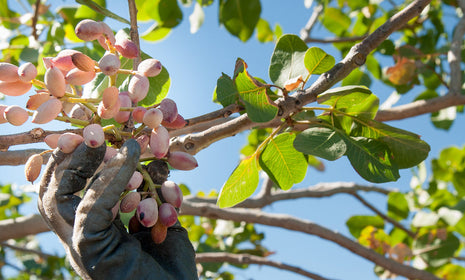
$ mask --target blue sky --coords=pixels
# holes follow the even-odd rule
[[[143,51],[160,60],[170,73],[171,79],[171,87],[169,97],[176,101],[180,112],[188,119],[221,108],[212,102],[212,94],[218,77],[224,72],[231,75],[233,71],[236,58],[240,57],[246,61],[250,73],[269,81],[268,72],[269,61],[274,47],[273,43],[261,44],[254,37],[244,44],[218,25],[217,10],[217,0],[213,5],[205,9],[205,23],[196,34],[190,34],[188,16],[193,11],[193,6],[184,10],[184,21],[164,40],[157,43],[142,43]],[[298,266],[332,279],[377,279],[373,272],[373,265],[363,259],[336,245],[312,236],[272,227],[257,225],[258,230],[266,233],[264,244],[269,250],[275,252],[270,259]],[[202,191],[219,190],[239,161],[239,150],[246,142],[246,132],[220,141],[196,155],[200,167],[192,171],[179,171],[173,172],[170,179],[176,182],[187,184],[192,192]],[[271,213],[285,213],[313,221],[328,228],[349,236],[345,222],[351,215],[373,214],[352,197],[341,194],[331,198],[313,199],[304,199],[277,203],[264,209]],[[463,116],[459,115],[457,120],[449,131],[436,130],[429,121],[429,116],[419,116],[409,120],[390,122],[391,125],[418,133],[432,148],[427,164],[432,157],[436,157],[442,148],[452,145],[463,146],[464,133],[460,125],[463,121]],[[278,22],[285,33],[298,34],[313,11],[305,8],[303,0],[280,1],[276,0],[262,0],[262,18],[268,20],[272,26]],[[305,180],[294,188],[306,187],[321,182],[345,181],[363,183],[368,183],[358,176],[345,157],[334,162],[326,162],[326,171],[322,173],[310,169]],[[268,267],[252,265],[248,270],[233,270],[236,274],[236,279],[307,279],[288,272]],[[15,183],[19,185],[27,185],[23,173],[23,166],[12,167],[0,166],[0,174],[9,174],[1,178],[0,183]],[[64,253],[53,234],[39,234],[39,239],[47,244],[46,251],[50,253]],[[402,170],[400,179],[396,182],[381,185],[387,187],[408,190],[411,170]],[[374,194],[361,194],[382,211],[386,211],[386,203],[383,196]],[[34,127],[30,122],[20,128],[2,123],[2,134],[11,134],[29,130]],[[126,1],[121,4],[112,4],[109,9],[128,19]],[[383,101],[392,92],[381,85],[376,85],[371,89]],[[25,104],[26,97],[15,98],[9,97],[4,100],[4,104]],[[61,129],[67,126],[55,122],[42,127],[45,129]],[[341,59],[329,45],[317,45],[335,56],[337,62]],[[37,213],[35,201],[23,209],[25,213]],[[322,37],[326,34],[322,28],[316,28],[313,33],[315,37]],[[74,3],[70,1],[48,1],[53,5],[53,9],[59,5]],[[106,21],[115,29],[124,26],[113,20]],[[14,146],[12,149],[23,149],[32,147],[32,145]],[[147,25],[141,24],[142,30]]]

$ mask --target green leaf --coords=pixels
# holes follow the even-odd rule
[[[74,18],[79,19],[92,19],[98,21],[102,21],[105,17],[104,13],[99,13],[98,11],[91,8],[88,6],[84,5],[79,7],[74,15]],[[106,1],[104,0],[94,0],[93,2],[101,7],[105,8],[106,6]]]
[[[0,3],[0,16],[2,19],[15,18],[19,18],[21,15],[14,11],[10,10],[7,0],[1,0]],[[18,28],[19,24],[13,23],[11,21],[5,20],[1,20],[1,24],[6,28],[12,30],[14,30]]]
[[[190,32],[193,34],[197,32],[203,24],[205,16],[205,14],[201,5],[197,2],[196,2],[192,13],[189,17],[190,27]]]
[[[310,74],[322,74],[328,71],[335,65],[335,61],[334,57],[328,54],[321,49],[317,47],[311,47],[306,51],[304,59],[304,63],[306,68]]]
[[[156,0],[148,1],[138,0],[136,2],[140,15],[138,15],[138,19],[145,21],[151,19],[156,20],[156,25],[160,28],[166,28],[170,29],[178,25],[183,19],[183,15],[177,0]]]
[[[105,15],[103,16],[109,17],[126,24],[130,25],[130,22],[127,20],[117,15],[105,8],[101,6],[95,2],[91,0],[76,0],[76,2],[87,6],[91,9],[95,11],[100,14]]]
[[[289,80],[300,76],[305,77],[308,75],[308,71],[305,66],[304,62],[305,54],[308,48],[306,44],[297,35],[287,34],[280,37],[277,42],[271,58],[269,70],[269,75],[272,82],[277,86],[284,87],[285,83]]]
[[[341,137],[338,132],[329,128],[316,125],[305,130],[301,133],[297,135],[293,145],[294,145],[295,149],[303,153],[316,156],[332,161],[337,159],[344,155],[346,152],[347,147],[344,140]]]
[[[346,154],[352,166],[359,174],[362,177],[370,182],[379,183],[395,181],[400,177],[398,171],[397,167],[390,157],[391,155],[389,148],[381,142],[361,137],[348,137],[344,139],[347,146],[347,150]]]
[[[261,42],[269,42],[273,41],[274,37],[274,33],[269,24],[267,21],[261,18],[260,19],[257,24],[257,31],[256,36],[257,34],[257,39]]]
[[[409,213],[409,206],[404,194],[397,192],[391,192],[388,196],[388,202],[387,200],[388,206],[388,216],[398,220],[406,219],[408,217]]]
[[[295,134],[286,133],[282,133],[269,141],[260,156],[259,161],[261,167],[280,188],[284,190],[290,189],[293,185],[302,181],[305,176],[307,168],[307,162],[303,154],[297,151],[292,144],[295,138]]]
[[[275,118],[279,109],[274,105],[273,101],[269,99],[267,86],[262,84],[252,77],[246,70],[247,66],[242,59],[238,59],[236,63],[235,75],[234,82],[240,97],[244,104],[249,118],[254,122],[267,122]]]
[[[358,69],[354,69],[346,78],[344,78],[341,84],[342,86],[355,85],[362,85],[368,87],[370,87],[371,83],[371,79],[367,74],[363,72]]]
[[[437,237],[431,241],[432,238],[430,233],[426,233],[415,239],[412,245],[414,251],[424,252],[419,255],[428,265],[434,267],[438,267],[448,263],[460,246],[460,242],[458,238],[452,233],[448,233],[446,240]]]
[[[430,147],[426,142],[422,141],[418,135],[404,130],[393,127],[377,121],[360,117],[356,117],[354,120],[354,125],[351,136],[361,136],[378,140],[387,145],[392,153],[393,158],[392,161],[400,168],[409,168],[421,163],[429,155]]]
[[[439,269],[435,274],[442,279],[446,280],[450,280],[465,279],[465,268],[459,265],[455,264],[449,263]]]
[[[172,29],[163,27],[158,23],[156,21],[152,26],[147,29],[140,37],[145,40],[153,42],[158,41],[163,39],[170,34],[170,33]]]
[[[351,20],[348,15],[347,15],[341,11],[343,10],[337,8],[331,7],[326,7],[323,14],[322,23],[326,29],[338,36],[340,36],[348,30],[351,24]]]
[[[149,93],[147,95],[143,100],[138,103],[140,105],[146,106],[151,106],[162,101],[167,95],[170,87],[171,81],[167,68],[163,67],[161,73],[154,77],[149,77],[149,81],[150,85]]]
[[[431,115],[431,120],[434,126],[437,128],[445,130],[449,130],[453,123],[456,118],[457,111],[457,107],[448,107],[437,112],[433,112]]]
[[[259,176],[257,158],[255,156],[242,160],[236,168],[223,186],[221,190],[218,198],[217,205],[222,208],[231,207],[241,202],[252,195],[256,189],[258,185],[259,180]]]
[[[222,76],[217,80],[217,85],[215,90],[216,96],[216,100],[221,103],[222,106],[225,107],[231,104],[232,104],[236,103],[239,99],[239,94],[237,90],[233,80],[226,74],[222,72]]]
[[[0,193],[0,207],[8,205],[8,204],[10,201],[11,195],[9,194],[4,193]]]
[[[377,216],[358,215],[350,217],[347,221],[346,224],[350,232],[355,238],[359,238],[362,231],[362,230],[368,226],[372,226],[380,229],[384,228],[384,220],[381,218]]]
[[[225,28],[233,35],[237,37],[242,41],[245,42],[251,37],[256,26],[260,18],[261,9],[261,5],[259,0],[226,0],[220,2],[219,13],[219,17],[220,23],[224,24]]]

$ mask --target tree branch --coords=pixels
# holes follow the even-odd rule
[[[461,55],[464,33],[465,35],[465,17],[459,16],[460,19],[456,26],[454,31],[450,49],[448,53],[448,60],[450,67],[450,86],[449,86],[451,93],[459,95],[462,87],[462,71],[460,65],[462,61]],[[457,0],[458,4],[461,10],[462,14],[465,13],[465,0]]]
[[[438,111],[452,106],[465,105],[465,95],[458,95],[452,92],[443,96],[430,99],[426,100],[420,100],[409,103],[404,105],[400,105],[392,108],[380,110],[377,113],[375,120],[380,121],[384,121],[399,120],[421,115],[427,113],[437,112]]]
[[[0,242],[0,246],[9,248],[13,250],[20,251],[25,253],[29,253],[38,255],[41,257],[46,259],[50,257],[56,257],[58,256],[51,255],[38,250],[30,249],[5,242]]]
[[[323,7],[320,3],[313,8],[313,12],[305,26],[301,31],[300,34],[300,38],[304,41],[306,41],[310,36],[311,31],[316,23],[318,19],[319,16],[323,10]]]
[[[358,194],[354,193],[355,194],[351,194],[356,198],[365,206],[371,210],[383,219],[387,221],[396,227],[407,233],[410,237],[415,238],[416,234],[406,228],[401,224],[395,220],[389,217],[380,211],[375,207]]]
[[[289,265],[284,263],[273,261],[266,258],[252,255],[248,254],[236,254],[224,252],[211,252],[209,253],[200,253],[196,255],[196,263],[212,263],[225,262],[237,264],[252,264],[265,265],[273,267],[280,269],[287,270],[306,277],[317,280],[329,280],[316,274],[302,269],[298,267]]]
[[[293,189],[286,191],[279,190],[270,192],[266,197],[259,194],[255,197],[249,198],[235,206],[237,208],[262,208],[273,203],[280,201],[307,198],[318,198],[327,197],[338,194],[354,194],[359,191],[370,192],[375,192],[386,195],[395,190],[374,186],[361,185],[350,182],[333,182],[329,183],[320,183],[307,188],[297,189]],[[183,202],[196,203],[205,203],[216,204],[216,198],[203,198],[192,196],[186,196]]]
[[[180,214],[183,215],[190,215],[201,216],[216,219],[222,219],[236,221],[244,221],[250,223],[255,223],[288,229],[293,231],[297,231],[317,236],[326,240],[333,242],[350,251],[398,275],[401,275],[411,279],[433,280],[440,280],[436,276],[426,271],[419,270],[413,267],[408,266],[385,257],[336,232],[330,230],[315,223],[288,215],[282,214],[271,214],[255,209],[237,209],[233,208],[227,209],[222,209],[208,203],[183,203]]]
[[[0,242],[13,238],[21,238],[30,235],[46,232],[50,230],[40,215],[37,214],[33,215],[25,216],[12,219],[2,220],[0,222]]]
[[[280,111],[275,119],[267,123],[262,123],[261,126],[275,126],[280,124],[282,119],[299,110],[305,105],[315,101],[317,95],[327,90],[345,77],[356,68],[364,64],[367,56],[387,38],[391,34],[403,26],[411,19],[419,15],[424,8],[429,4],[430,0],[416,0],[396,14],[380,27],[371,34],[366,37],[362,42],[354,46],[345,58],[328,72],[322,75],[306,90],[299,91],[294,95],[279,99],[275,102],[280,109]],[[170,147],[174,150],[181,150],[191,154],[195,154],[215,142],[256,126],[247,116],[247,114],[244,114],[239,117],[222,124],[212,127],[202,132],[186,135],[173,140]]]

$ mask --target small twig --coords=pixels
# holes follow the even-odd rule
[[[138,10],[137,9],[136,4],[134,0],[128,0],[129,11],[130,19],[130,35],[131,41],[133,41],[136,45],[139,50],[140,54],[140,44],[138,28],[137,17]],[[136,58],[133,61],[133,69],[136,70],[138,65],[139,64],[141,59],[140,56]]]
[[[300,33],[300,37],[303,41],[307,40],[310,36],[311,31],[316,23],[321,12],[322,12],[323,8],[324,7],[320,4],[316,6],[315,6],[313,10],[313,12],[304,28],[302,29]]]
[[[326,278],[298,267],[275,261],[270,260],[264,257],[261,257],[249,254],[236,254],[224,252],[210,252],[208,253],[200,253],[196,255],[196,263],[213,263],[226,262],[236,264],[252,264],[265,265],[289,271],[307,277],[311,279],[320,280],[329,280]]]
[[[307,43],[326,43],[324,44],[335,43],[354,42],[356,42],[364,40],[367,36],[367,34],[360,36],[347,37],[327,38],[310,38],[312,37],[305,38],[304,42]]]
[[[389,217],[380,211],[363,198],[359,195],[356,193],[351,194],[356,198],[364,205],[375,213],[383,219],[387,221],[396,227],[407,233],[410,237],[415,238],[416,234],[406,228],[401,224],[395,220]]]
[[[39,39],[38,38],[37,25],[40,8],[41,2],[41,0],[36,0],[36,2],[34,5],[34,13],[31,24],[32,30],[32,35],[35,40]]]
[[[20,252],[35,254],[40,256],[41,257],[46,259],[52,257],[57,257],[57,256],[49,254],[43,252],[38,250],[30,249],[23,247],[7,243],[8,242],[2,242],[1,241],[0,246],[9,248],[18,251],[22,251]]]

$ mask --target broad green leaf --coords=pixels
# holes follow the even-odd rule
[[[311,47],[306,51],[304,59],[304,63],[306,68],[310,74],[322,74],[328,71],[335,65],[335,61],[334,57],[328,54],[321,49],[317,47]]]
[[[380,229],[384,228],[384,221],[381,217],[376,216],[356,215],[351,217],[347,220],[346,224],[350,232],[355,238],[359,238],[362,231],[362,230],[368,226],[372,226],[376,228],[380,228]]]
[[[166,68],[164,66],[162,70],[157,76],[153,77],[149,77],[149,81],[150,85],[149,93],[147,95],[143,100],[138,103],[140,105],[146,106],[151,106],[159,102],[167,96],[170,87],[171,81],[169,74]]]
[[[391,238],[382,228],[378,228],[372,225],[367,225],[361,232],[358,241],[361,245],[370,248],[379,254],[384,255],[386,252],[386,247],[391,245]]]
[[[426,233],[415,239],[412,245],[415,254],[415,251],[424,252],[419,255],[428,265],[434,267],[438,267],[448,263],[460,246],[460,242],[458,238],[452,233],[448,233],[445,240],[441,238],[437,237],[431,241],[432,237],[430,233]]]
[[[295,149],[303,153],[320,157],[331,161],[335,160],[339,158],[345,154],[347,148],[345,142],[341,137],[338,132],[329,128],[320,126],[314,126],[305,130],[301,133],[297,135],[293,145],[294,145]]]
[[[147,29],[140,37],[145,40],[148,41],[155,42],[153,41],[158,41],[163,39],[170,34],[170,33],[172,29],[163,27],[157,22],[155,22],[152,26]]]
[[[194,9],[192,13],[189,17],[190,27],[190,31],[192,34],[196,33],[203,24],[205,16],[205,14],[201,5],[197,2],[196,1]]]
[[[259,0],[226,0],[220,2],[219,13],[219,17],[220,23],[224,24],[225,28],[233,35],[237,37],[242,41],[245,42],[251,37],[258,22],[260,18],[261,9],[261,5]]]
[[[305,176],[307,168],[307,162],[303,154],[297,151],[293,146],[293,142],[295,138],[295,134],[286,133],[282,133],[269,141],[263,151],[261,152],[259,160],[260,166],[281,189],[286,190],[290,189],[293,185],[302,181]]]
[[[364,118],[373,119],[375,116],[379,107],[379,100],[368,88],[361,86],[346,86],[329,90],[318,96],[317,103],[328,105],[340,111],[344,112],[344,114],[339,114],[335,113],[334,116],[337,116],[338,120],[336,120],[342,129],[348,134],[350,134],[354,122],[353,117],[358,116],[363,116]],[[331,122],[335,122],[334,118]]]
[[[453,123],[456,118],[457,112],[457,107],[448,107],[437,112],[433,112],[431,115],[431,120],[434,126],[437,128],[445,130],[449,130]]]
[[[367,87],[363,86],[344,86],[328,90],[317,96],[317,103],[328,105],[338,109],[345,108],[350,108],[358,104],[362,103],[366,103],[366,99],[372,95],[376,97]],[[377,102],[371,99],[370,103],[371,107],[375,107],[370,111],[377,110]]]
[[[269,42],[273,41],[274,37],[274,33],[269,24],[267,21],[261,18],[260,19],[257,24],[257,31],[256,36],[257,34],[257,39],[261,42]]]
[[[234,82],[240,97],[244,104],[249,118],[254,122],[266,122],[274,119],[279,109],[274,105],[273,101],[269,99],[268,92],[268,87],[260,83],[250,75],[246,70],[247,66],[243,60],[237,59]]]
[[[239,94],[237,90],[233,80],[226,74],[222,72],[222,76],[217,80],[217,85],[215,90],[216,94],[216,100],[224,107],[228,106],[228,105],[236,103],[239,99]]]
[[[104,7],[101,6],[95,2],[91,0],[76,0],[76,2],[87,6],[91,9],[100,14],[105,15],[103,16],[109,17],[121,22],[129,25],[130,23],[129,21],[115,14],[109,10]]]
[[[388,206],[388,216],[398,220],[406,219],[408,217],[409,213],[409,208],[407,200],[404,194],[397,192],[391,192],[388,196],[388,202],[387,200]]]
[[[198,3],[202,5],[200,6],[211,6],[209,5],[213,4],[214,0],[197,0]]]
[[[392,160],[400,169],[413,167],[426,159],[430,150],[430,146],[426,142],[422,141],[418,135],[401,129],[399,129],[371,119],[367,119],[360,117],[356,117],[354,120],[354,125],[351,136],[361,136],[378,140],[387,145],[392,153],[393,158]]]
[[[105,18],[104,14],[99,12],[96,10],[89,7],[85,5],[79,7],[74,15],[75,19],[92,19],[97,21],[101,21]],[[93,2],[101,7],[106,8],[106,1],[104,0],[94,0]]]
[[[178,25],[183,19],[183,15],[177,0],[154,0],[150,1],[137,1],[136,4],[139,3],[138,7],[139,11],[144,10],[140,16],[138,14],[138,19],[145,20],[152,19],[156,21],[159,28],[172,28]]]
[[[8,204],[10,201],[11,195],[9,194],[4,193],[0,193],[0,207],[8,205]]]
[[[342,10],[334,7],[326,7],[323,14],[322,23],[326,29],[338,36],[339,36],[346,32],[349,28],[351,24],[351,20],[349,16],[342,12]]]
[[[304,62],[305,54],[308,48],[306,44],[297,35],[287,34],[280,37],[277,42],[271,58],[269,70],[269,75],[272,82],[276,85],[283,87],[288,80],[299,77],[300,76],[305,77],[308,75],[308,71],[305,66]]]
[[[346,154],[351,164],[360,176],[371,182],[378,183],[396,181],[399,177],[398,168],[391,158],[391,154],[389,148],[382,142],[362,137],[346,137],[345,140],[347,146],[347,150]]]
[[[241,161],[223,186],[221,190],[218,198],[217,205],[222,208],[231,207],[243,201],[252,195],[256,189],[258,185],[259,179],[259,174],[257,158],[254,155]]]
[[[359,85],[369,87],[371,86],[371,79],[368,75],[357,68],[356,68],[346,77],[343,80],[341,84],[342,86],[355,85]]]

